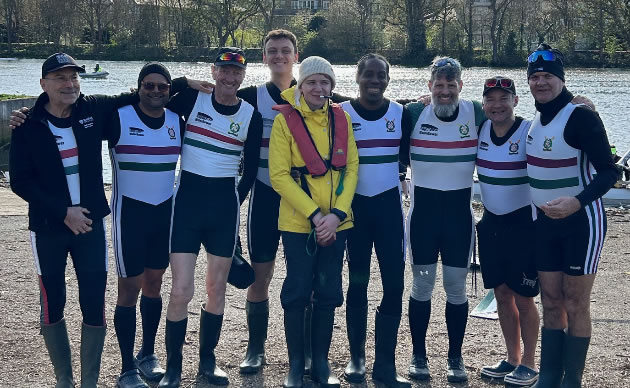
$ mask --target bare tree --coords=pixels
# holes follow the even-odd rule
[[[264,31],[263,36],[265,35],[274,28],[274,11],[276,7],[277,0],[255,0],[256,6],[257,4],[258,9],[264,20]]]
[[[199,8],[205,11],[205,16],[210,24],[214,27],[219,46],[221,47],[226,45],[228,38],[232,38],[232,43],[236,45],[235,33],[244,21],[258,14],[259,10],[259,6],[255,1],[241,0],[195,0],[199,3]]]
[[[504,27],[504,17],[513,0],[490,0],[490,9],[492,17],[490,32],[492,47],[492,63],[498,63],[499,49],[501,43],[502,35]]]
[[[12,53],[12,40],[14,32],[14,28],[17,19],[16,15],[18,6],[16,0],[2,0],[2,12],[4,16],[7,39],[7,50],[9,55],[13,54]]]
[[[393,26],[402,27],[407,36],[406,59],[415,62],[425,59],[427,45],[426,34],[427,22],[435,17],[440,11],[438,4],[438,0],[388,0],[386,6],[390,11],[385,17],[385,22]]]

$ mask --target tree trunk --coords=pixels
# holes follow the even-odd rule
[[[406,19],[408,40],[407,55],[409,60],[415,63],[421,62],[426,54],[426,28],[424,19],[422,17],[422,8],[418,1],[410,0],[406,0],[407,12]]]

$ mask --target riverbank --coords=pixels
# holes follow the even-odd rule
[[[52,386],[53,372],[39,332],[39,294],[27,227],[26,204],[7,189],[5,184],[0,191],[0,311],[0,386]],[[630,276],[630,240],[627,232],[630,225],[630,211],[609,207],[607,237],[592,298],[593,334],[583,386],[591,388],[626,387],[630,372],[630,304],[629,300]],[[278,387],[287,371],[287,357],[279,295],[285,272],[282,247],[277,255],[276,268],[270,291],[270,322],[267,346],[267,364],[262,373],[251,376],[240,375],[237,368],[246,350],[245,292],[228,286],[223,330],[216,353],[219,365],[230,375],[230,386],[247,388]],[[498,321],[469,318],[463,353],[470,381],[457,387],[488,388],[498,386],[478,378],[480,368],[504,358],[504,346]],[[427,345],[433,379],[429,384],[415,383],[415,387],[444,388],[454,386],[446,383],[446,367],[447,337],[444,316],[445,301],[440,274],[438,274]],[[189,321],[184,352],[184,369],[182,386],[211,387],[195,378],[197,365],[199,310],[204,297],[204,258],[199,258],[195,275],[196,293],[189,307]],[[109,271],[106,299],[106,315],[109,325],[103,357],[100,382],[103,387],[114,387],[120,367],[120,357],[113,326],[113,315],[116,297],[116,273],[110,242]],[[79,370],[80,318],[76,279],[70,264],[66,276],[68,287],[66,317],[70,333],[75,377]],[[336,375],[341,376],[349,356],[346,342],[345,305],[337,310],[330,355],[331,367]],[[373,256],[368,296],[369,312],[366,354],[370,373],[374,355],[374,312],[382,296],[378,267]],[[398,338],[397,367],[400,374],[406,374],[412,348],[407,319],[407,306],[412,276],[407,265],[403,303],[403,317]],[[476,297],[471,274],[467,282],[471,309],[486,295],[478,275],[479,286]],[[156,350],[161,360],[165,361],[163,320],[156,341]],[[171,272],[167,270],[162,293],[166,307],[171,281]],[[245,237],[247,204],[241,207],[241,236]],[[347,290],[348,272],[344,265],[344,290]],[[375,387],[370,378],[359,387]],[[307,377],[305,387],[315,387]],[[138,322],[137,339],[142,329]],[[343,387],[350,386],[342,379]]]
[[[0,58],[31,58],[44,59],[55,52],[61,51],[71,54],[76,60],[146,61],[154,60],[180,62],[213,62],[218,47],[204,47],[190,46],[168,47],[103,44],[98,52],[89,44],[78,44],[70,46],[58,46],[48,43],[20,43],[12,45],[12,53],[7,52],[6,44],[0,43]],[[429,48],[422,57],[408,59],[404,49],[386,49],[380,48],[366,51],[346,50],[328,50],[326,47],[308,46],[300,48],[300,58],[316,55],[324,56],[332,63],[339,65],[354,65],[361,56],[369,52],[375,52],[385,56],[391,64],[415,67],[427,67],[434,56],[445,55],[460,59],[463,65],[467,67],[522,68],[526,63],[525,59],[529,53],[524,52],[520,53],[516,52],[510,56],[502,56],[492,62],[492,51],[485,49],[474,49],[471,55],[463,49],[450,49],[443,52]],[[565,54],[567,68],[611,68],[630,69],[630,51],[618,51],[613,54],[605,53],[602,59],[598,50],[576,50]],[[249,63],[262,63],[262,48],[244,48]]]

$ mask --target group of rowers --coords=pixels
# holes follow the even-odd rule
[[[106,217],[110,211],[103,188],[101,142],[108,140],[113,172],[111,204],[113,249],[118,273],[118,296],[113,322],[123,360],[117,387],[148,387],[146,381],[159,381],[158,387],[179,387],[182,377],[183,348],[188,322],[188,305],[194,296],[194,272],[201,244],[207,253],[206,300],[201,306],[199,336],[199,375],[213,385],[230,383],[215,354],[223,321],[227,282],[247,290],[246,310],[249,339],[240,373],[253,374],[264,368],[269,315],[269,288],[281,237],[287,270],[280,294],[289,364],[283,387],[302,387],[305,374],[322,388],[341,386],[328,361],[336,308],[343,304],[342,269],[346,251],[350,280],[346,296],[346,323],[350,357],[343,376],[350,383],[366,380],[367,293],[373,247],[378,260],[383,293],[375,314],[375,342],[372,378],[388,387],[411,387],[411,382],[397,373],[395,354],[401,318],[407,248],[413,275],[408,312],[413,351],[407,377],[418,380],[431,379],[426,342],[438,261],[441,257],[448,341],[447,380],[453,383],[468,381],[462,353],[469,308],[465,281],[477,239],[485,288],[494,290],[508,357],[494,365],[483,367],[480,375],[518,386],[580,388],[591,332],[589,301],[606,231],[606,218],[601,198],[618,178],[604,127],[595,110],[576,102],[565,86],[563,53],[543,43],[527,59],[527,80],[538,111],[533,121],[514,116],[518,98],[514,80],[499,75],[485,80],[481,102],[460,99],[463,68],[455,58],[437,57],[430,66],[430,102],[393,101],[384,97],[390,78],[387,58],[367,53],[357,64],[358,99],[349,99],[333,92],[337,78],[328,60],[312,55],[301,62],[297,81],[292,75],[298,56],[296,36],[287,30],[272,30],[264,39],[263,62],[270,68],[270,82],[241,89],[248,62],[243,51],[233,46],[220,49],[212,65],[212,82],[172,78],[166,66],[154,61],[141,68],[136,92],[117,96],[81,95],[78,73],[86,71],[67,53],[54,53],[42,64],[41,93],[32,109],[14,112],[10,160],[11,189],[29,203],[29,228],[41,295],[41,329],[59,387],[75,387],[68,334],[64,317],[66,260],[70,252],[77,278],[83,323],[81,333],[81,387],[96,387],[106,329],[104,310],[107,273]],[[155,339],[162,313],[161,280],[170,263],[172,278],[165,323],[166,369],[162,368],[155,351]],[[399,163],[412,168],[411,209],[406,217],[402,206]],[[247,248],[250,264],[242,259],[238,230],[240,207],[248,194]],[[476,167],[485,211],[476,228],[471,206],[473,174]],[[543,309],[540,372],[534,358],[539,332],[539,316],[534,300],[541,288]],[[137,302],[139,294],[143,344],[134,356]]]

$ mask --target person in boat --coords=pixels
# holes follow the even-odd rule
[[[542,295],[543,321],[541,348],[540,377],[535,387],[580,387],[591,335],[590,296],[597,271],[606,231],[606,215],[601,198],[617,181],[619,173],[613,161],[604,125],[596,112],[581,106],[569,104],[573,96],[565,86],[564,57],[561,52],[544,43],[527,57],[528,84],[535,101],[537,111],[526,141],[527,165],[532,201],[536,207],[535,234],[535,246],[536,262]]]
[[[350,359],[344,372],[345,379],[352,383],[360,383],[365,380],[366,371],[365,348],[368,311],[367,291],[370,274],[370,266],[373,246],[376,251],[381,277],[383,296],[375,314],[375,356],[372,372],[372,377],[388,387],[410,387],[412,383],[396,374],[395,351],[402,310],[402,299],[404,288],[405,250],[404,221],[399,174],[399,146],[403,127],[411,122],[408,111],[400,104],[383,97],[390,79],[389,72],[390,66],[386,58],[377,54],[367,54],[360,59],[357,65],[356,81],[359,87],[359,98],[341,103],[342,107],[350,116],[359,156],[358,182],[352,205],[354,220],[354,228],[350,229],[347,239],[349,279],[346,306],[346,323],[350,354]]]
[[[529,386],[537,380],[538,376],[535,360],[535,356],[539,327],[539,317],[534,298],[539,292],[539,288],[534,256],[533,244],[529,243],[534,238],[531,199],[527,175],[527,166],[525,146],[531,121],[515,116],[514,109],[519,102],[513,79],[497,76],[484,81],[483,98],[483,109],[488,120],[481,124],[476,164],[484,212],[477,226],[478,247],[484,285],[485,289],[493,289],[500,323],[507,350],[507,358],[494,365],[481,367],[481,377],[504,380],[506,384],[517,386]],[[521,338],[523,342],[522,356],[520,345]]]
[[[106,330],[104,308],[107,277],[107,248],[104,219],[110,212],[105,195],[102,175],[101,142],[107,133],[106,121],[109,113],[119,107],[138,101],[135,95],[107,96],[86,96],[81,93],[78,73],[84,71],[69,54],[55,53],[43,62],[40,84],[43,91],[23,122],[22,128],[13,131],[10,152],[11,189],[29,204],[29,229],[41,295],[40,327],[54,370],[57,387],[74,387],[74,382],[68,333],[64,316],[66,288],[65,280],[67,255],[71,255],[78,283],[82,316],[80,356],[81,362],[81,386],[96,387],[99,375],[101,359]]]
[[[166,372],[158,387],[176,387],[180,385],[182,369],[182,351],[188,320],[188,305],[194,294],[194,273],[200,245],[205,247],[207,259],[206,282],[206,300],[201,307],[199,338],[199,374],[212,384],[225,385],[229,384],[228,375],[218,366],[215,351],[222,329],[226,286],[236,246],[239,221],[239,208],[256,177],[262,132],[262,118],[253,106],[237,97],[237,91],[244,79],[247,61],[242,50],[235,47],[224,47],[219,50],[212,67],[212,75],[216,84],[211,95],[190,89],[173,97],[167,107],[186,119],[182,150],[181,169],[174,200],[170,242],[170,262],[173,278],[166,318],[166,339],[167,361]],[[237,181],[241,156],[244,160],[243,177]]]
[[[275,118],[271,133],[269,152],[269,173],[272,186],[281,198],[278,223],[285,252],[287,274],[282,287],[281,302],[284,312],[284,323],[289,359],[289,371],[283,383],[283,387],[302,387],[305,363],[304,352],[304,308],[313,301],[311,330],[312,350],[311,380],[325,387],[339,387],[339,381],[331,371],[328,361],[328,354],[331,342],[335,309],[343,304],[341,275],[346,238],[353,223],[351,204],[356,187],[359,161],[350,118],[341,108],[328,100],[336,81],[331,64],[323,58],[314,56],[302,61],[297,84],[280,94],[289,104],[274,107],[281,112]]]
[[[103,71],[101,67],[100,68],[100,64],[97,63],[94,68],[93,72],[96,73]]]

